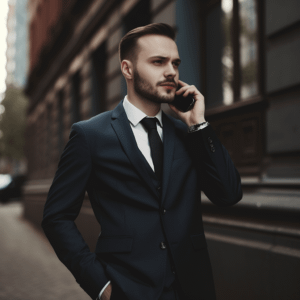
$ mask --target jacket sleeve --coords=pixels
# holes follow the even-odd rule
[[[229,206],[236,203],[242,199],[242,192],[240,176],[233,163],[226,149],[220,142],[211,126],[211,124],[203,129],[192,133],[188,133],[189,145],[193,159],[196,163],[198,172],[200,179],[200,184],[202,190],[210,200],[210,201],[219,206]]]
[[[92,166],[90,151],[84,131],[79,124],[74,124],[72,127],[69,140],[63,152],[52,184],[50,188],[44,210],[42,227],[46,235],[60,260],[71,272],[79,284],[92,299],[96,299],[100,291],[109,280],[105,273],[104,268],[96,257],[95,253],[90,252],[88,247],[81,235],[74,222],[80,211],[91,172]]]

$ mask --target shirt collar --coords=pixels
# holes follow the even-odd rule
[[[134,127],[138,124],[140,123],[140,121],[146,117],[147,117],[147,115],[131,103],[127,98],[127,96],[124,97],[123,105],[124,109],[129,120]],[[159,124],[162,128],[162,110],[160,109],[158,113],[154,117],[158,118]]]

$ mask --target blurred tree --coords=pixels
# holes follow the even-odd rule
[[[22,90],[13,86],[9,86],[6,91],[5,96],[1,104],[4,111],[0,116],[0,128],[1,132],[0,141],[0,158],[6,158],[12,160],[19,160],[24,158],[24,147],[25,137],[24,137],[26,121],[26,112],[28,101]]]

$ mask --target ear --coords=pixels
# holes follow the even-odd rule
[[[123,74],[126,79],[132,79],[133,77],[133,65],[131,61],[127,60],[123,60],[121,63],[121,70]]]

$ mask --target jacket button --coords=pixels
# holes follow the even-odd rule
[[[158,186],[157,189],[159,192],[161,190],[161,186]]]
[[[212,147],[211,150],[213,152],[215,152],[215,148]]]
[[[161,210],[160,208],[161,214],[165,215],[166,213],[166,209],[165,208],[161,208]]]
[[[208,137],[209,144],[210,143],[212,143],[212,141],[211,137]]]
[[[160,248],[164,250],[165,248],[166,250],[166,246],[165,242],[161,242],[160,244]]]

